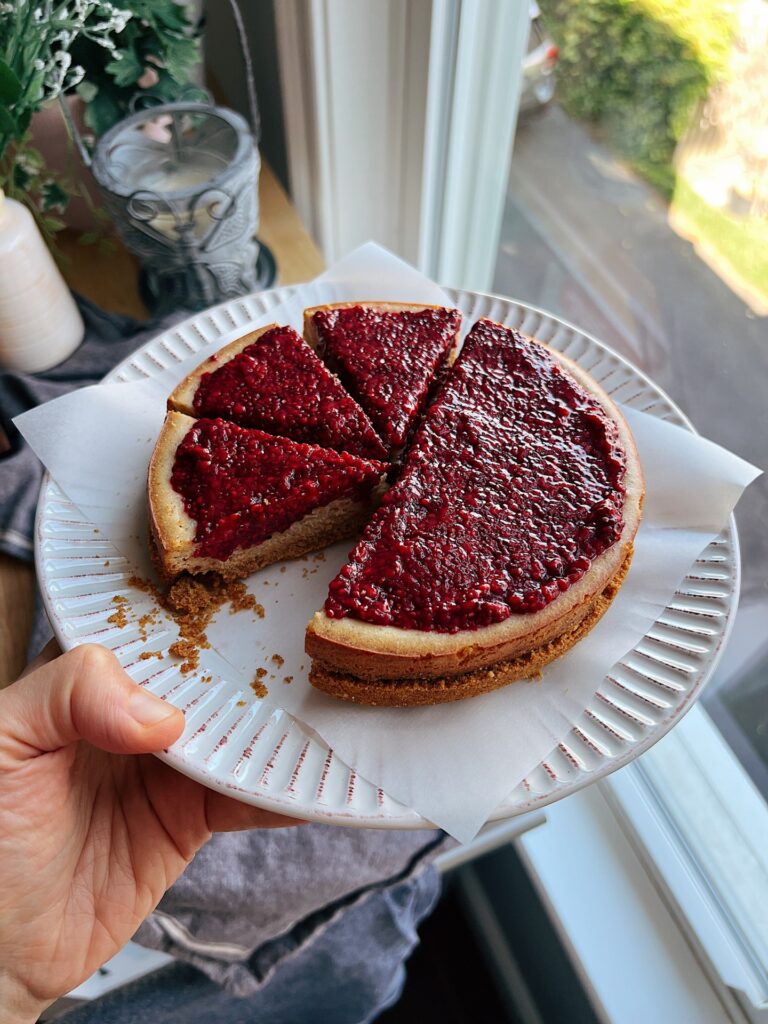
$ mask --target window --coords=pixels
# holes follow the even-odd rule
[[[530,106],[517,128],[493,288],[553,311],[599,337],[645,370],[676,400],[701,432],[761,466],[768,452],[768,66],[768,7],[759,0],[681,4],[668,0],[572,2],[546,0],[532,30],[559,46],[559,60],[548,77],[556,84],[556,97]],[[745,494],[737,513],[743,556],[742,603],[732,641],[703,702],[764,795],[768,796],[768,553],[765,525],[768,479],[762,477]]]
[[[547,76],[556,87],[521,105],[492,290],[546,308],[594,334],[641,367],[676,400],[701,432],[760,466],[768,453],[768,53],[768,6],[759,0],[680,3],[675,0],[541,0],[542,14],[533,30],[543,32],[559,57]],[[656,747],[607,786],[701,938],[728,982],[750,992],[750,1007],[768,998],[768,866],[765,831],[768,819],[768,551],[765,511],[768,506],[768,478],[762,477],[747,491],[737,511],[743,568],[741,603],[729,644],[699,708]],[[707,927],[695,899],[708,906]]]

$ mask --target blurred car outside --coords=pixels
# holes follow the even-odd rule
[[[556,81],[555,70],[558,58],[558,48],[546,31],[538,4],[530,3],[530,30],[526,54],[523,64],[523,81],[519,107],[520,113],[527,113],[547,105],[554,96]]]

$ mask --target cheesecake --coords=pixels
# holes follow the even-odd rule
[[[456,344],[461,323],[461,311],[445,307],[369,301],[357,303],[339,303],[310,308],[304,312],[304,336],[365,411],[391,455],[396,455],[403,449],[438,383],[451,351]]]
[[[148,493],[151,545],[156,566],[163,579],[172,579],[184,572],[195,574],[215,571],[227,578],[240,578],[274,562],[297,557],[356,534],[372,512],[387,464],[297,441],[216,418],[192,418],[172,410],[167,415],[149,466]]]
[[[290,327],[270,324],[240,338],[212,355],[180,382],[168,399],[168,409],[194,417],[221,418],[243,426],[367,458],[386,459],[387,452],[365,413],[297,332]]]

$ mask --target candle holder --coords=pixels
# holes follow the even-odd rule
[[[259,154],[247,122],[235,112],[203,103],[181,102],[150,107],[119,122],[98,141],[92,160],[92,171],[121,238],[143,264],[145,293],[156,314],[177,308],[198,309],[254,290],[260,286],[259,245],[255,237],[259,221],[257,186],[260,167]]]

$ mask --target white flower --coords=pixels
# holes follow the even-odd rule
[[[73,88],[83,80],[85,76],[85,69],[81,66],[76,66],[71,71],[67,80],[67,88],[68,90]]]

